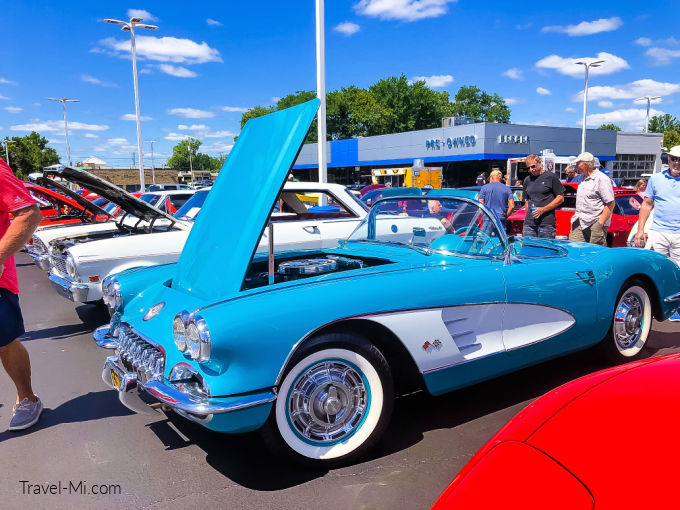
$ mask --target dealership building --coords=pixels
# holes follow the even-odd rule
[[[385,135],[331,141],[326,143],[328,181],[346,184],[370,182],[372,170],[412,166],[415,160],[422,160],[425,166],[442,167],[444,186],[454,187],[474,184],[477,175],[482,171],[489,172],[496,168],[505,174],[508,159],[523,157],[531,153],[548,155],[553,159],[556,171],[561,173],[573,158],[581,152],[582,129],[576,128],[482,122],[457,125],[459,119],[442,119],[445,127]],[[614,179],[632,180],[661,169],[662,134],[650,133],[616,132],[608,130],[588,129],[586,135],[586,150],[594,154]],[[306,144],[301,151],[293,168],[294,176],[302,180],[318,180],[317,144]],[[520,164],[512,178],[523,178],[527,170]]]

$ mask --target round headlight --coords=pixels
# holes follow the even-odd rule
[[[121,306],[123,301],[120,283],[118,281],[114,281],[111,286],[112,290],[112,294],[110,299],[112,307],[116,309]]]
[[[65,263],[67,273],[71,278],[76,279],[78,275],[76,268],[75,261],[72,255],[69,253],[67,256]]]
[[[198,359],[200,352],[200,340],[198,328],[194,322],[190,322],[186,328],[186,342],[187,350],[190,355],[193,359]]]
[[[173,321],[173,338],[176,345],[178,349],[182,352],[186,351],[187,347],[186,342],[186,326],[185,328],[186,319],[189,315],[187,311],[180,311],[175,317]]]

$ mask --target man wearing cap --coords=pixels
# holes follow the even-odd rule
[[[637,232],[635,236],[635,246],[645,246],[644,228],[651,211],[654,209],[653,221],[649,229],[648,247],[667,256],[680,266],[680,144],[668,150],[668,169],[664,171],[653,174],[647,184],[643,202],[640,208]],[[676,312],[670,320],[680,320],[680,315]]]
[[[615,204],[612,183],[609,177],[596,168],[596,159],[590,152],[584,152],[578,156],[574,164],[583,178],[577,189],[575,214],[572,218],[571,231],[569,239],[573,241],[587,242],[606,246],[606,233],[611,219],[611,215]]]
[[[530,174],[525,178],[523,183],[526,211],[523,229],[523,236],[546,238],[554,238],[556,233],[555,219],[555,209],[564,202],[564,187],[557,176],[552,172],[546,172],[543,168],[540,158],[534,154],[530,154],[525,160]]]
[[[478,195],[478,201],[494,211],[501,223],[505,226],[507,217],[511,214],[514,208],[514,200],[511,188],[501,182],[502,174],[499,170],[493,170],[489,177],[489,183],[482,186]]]
[[[22,182],[17,179],[10,168],[4,161],[0,160],[0,359],[4,368],[17,389],[17,398],[8,430],[22,430],[36,423],[42,411],[42,402],[32,391],[30,359],[27,351],[18,339],[25,331],[18,298],[19,288],[13,254],[21,248],[29,239],[42,218],[35,201],[27,191]],[[15,217],[10,224],[10,213]]]
[[[569,165],[565,170],[566,177],[564,181],[566,183],[572,183],[579,184],[583,179],[583,174],[578,174],[576,169],[574,165]]]

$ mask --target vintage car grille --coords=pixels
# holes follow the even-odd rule
[[[66,257],[61,255],[50,255],[50,263],[53,268],[58,272],[63,275],[68,276],[66,268]]]
[[[32,243],[27,250],[31,253],[38,255],[42,255],[47,253],[47,248],[43,241],[34,235],[32,239]]]
[[[117,351],[126,370],[137,373],[138,382],[143,385],[152,380],[158,381],[162,381],[165,367],[165,354],[162,350],[143,339],[127,324],[122,324],[120,328],[119,337],[119,345]]]

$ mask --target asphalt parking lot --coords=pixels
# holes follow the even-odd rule
[[[102,310],[92,306],[75,306],[55,293],[44,274],[22,253],[17,259],[27,333],[24,339],[32,359],[35,388],[46,408],[38,425],[26,433],[7,432],[15,390],[4,371],[0,371],[0,448],[4,465],[0,491],[2,508],[179,508],[206,506],[235,509],[240,508],[411,509],[428,508],[464,464],[510,418],[539,395],[574,378],[604,367],[590,352],[579,353],[441,397],[415,394],[399,399],[385,439],[361,464],[330,471],[312,471],[295,468],[270,455],[255,433],[242,436],[226,436],[208,431],[179,417],[161,414],[137,415],[126,409],[100,379],[101,365],[109,352],[95,346],[90,332],[107,319]],[[680,323],[654,323],[650,345],[660,348],[659,354],[680,350]],[[39,490],[61,483],[61,494],[34,494],[37,484],[43,484]],[[93,489],[111,494],[93,495]]]

